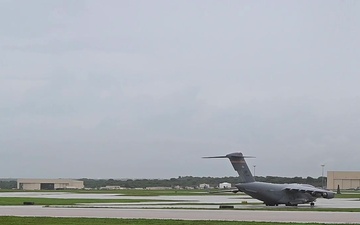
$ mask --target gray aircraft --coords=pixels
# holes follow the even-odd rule
[[[235,185],[237,189],[229,191],[236,193],[240,191],[245,193],[256,199],[263,201],[267,206],[277,206],[280,204],[284,204],[287,206],[296,206],[300,204],[310,203],[312,207],[317,198],[322,197],[328,199],[334,198],[335,193],[330,191],[314,187],[314,186],[306,184],[277,184],[262,182],[256,182],[249,169],[246,162],[245,163],[245,158],[250,158],[239,152],[237,153],[232,153],[225,156],[202,157],[205,158],[228,158],[233,166],[235,170],[239,175],[240,181],[241,182]]]

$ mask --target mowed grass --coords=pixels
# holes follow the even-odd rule
[[[21,190],[10,190],[0,189],[0,192],[45,192],[49,193],[64,192],[70,193],[85,194],[115,194],[133,196],[151,196],[168,195],[172,196],[183,195],[209,195],[209,192],[206,190],[195,190],[197,189],[189,190],[177,190],[173,189],[157,190],[135,189],[112,190],[56,190],[52,191],[36,190],[29,191]]]
[[[0,205],[23,205],[24,202],[34,202],[35,205],[72,205],[82,203],[129,203],[146,202],[150,202],[154,201],[159,202],[162,200],[137,199],[69,199],[47,198],[37,198],[17,197],[0,197]]]
[[[336,198],[359,198],[360,200],[360,193],[355,193],[354,191],[354,193],[338,194],[335,195]]]
[[[258,222],[252,222],[230,221],[214,221],[200,220],[196,221],[186,220],[167,220],[145,219],[121,219],[99,218],[57,218],[35,217],[10,217],[6,216],[4,217],[0,217],[0,224],[5,225],[36,225],[40,224],[53,225],[100,225],[104,224],[111,225],[161,225],[169,224],[174,225],[273,225],[277,224],[284,225],[303,225],[303,223],[286,223]],[[308,225],[320,225],[317,223],[305,223]]]
[[[90,193],[115,194],[133,196],[158,196],[162,195],[171,196],[195,195],[209,195],[209,192],[205,190],[180,190],[170,189],[160,190],[132,189],[125,189],[123,190],[82,190],[72,191],[70,192],[79,193]]]

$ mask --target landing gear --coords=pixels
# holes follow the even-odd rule
[[[312,202],[311,201],[310,206],[314,206],[315,204],[316,203]]]
[[[266,206],[278,206],[278,204],[269,203],[265,203]]]

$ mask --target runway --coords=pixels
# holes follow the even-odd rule
[[[131,219],[135,218],[150,219],[168,219],[191,220],[213,220],[236,221],[257,221],[262,222],[266,221],[275,222],[302,222],[307,223],[311,222],[318,223],[360,223],[360,213],[341,212],[289,211],[269,211],[247,210],[200,210],[178,209],[128,209],[120,208],[116,209],[92,208],[51,208],[39,206],[0,206],[0,216],[31,216],[54,217],[77,217],[100,218],[127,218]]]
[[[158,207],[163,208],[199,208],[197,209],[211,208],[216,209],[222,204],[228,204],[236,206],[234,207],[243,209],[250,208],[265,208],[264,204],[260,201],[243,194],[225,195],[190,195],[192,196],[182,195],[138,196],[131,196],[115,194],[103,194],[97,193],[95,194],[85,193],[77,194],[79,193],[59,192],[0,192],[0,197],[16,197],[37,198],[82,199],[126,199],[139,200],[139,202],[133,203],[95,203],[81,204],[82,206],[86,205],[98,207],[115,207],[124,208],[133,207],[143,208],[145,207],[150,208],[154,208]],[[315,204],[317,208],[360,208],[360,199],[342,198],[326,199],[322,198],[318,198]],[[297,206],[308,208],[310,204],[305,204]],[[245,202],[249,204],[239,204],[242,202]]]

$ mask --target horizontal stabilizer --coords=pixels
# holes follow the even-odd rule
[[[215,156],[203,157],[201,157],[205,159],[216,158],[228,158],[232,157],[239,158],[256,158],[253,156],[243,156],[242,153],[233,153],[223,156]]]
[[[227,156],[211,156],[209,157],[201,157],[204,158],[227,158]]]

